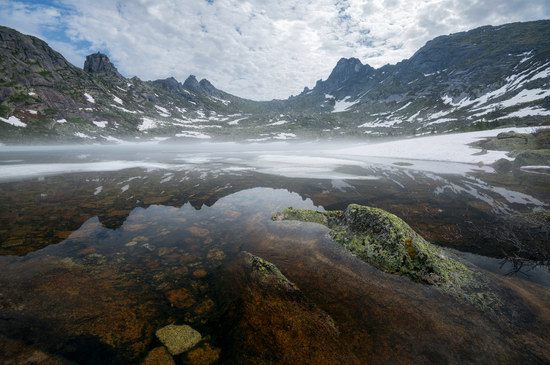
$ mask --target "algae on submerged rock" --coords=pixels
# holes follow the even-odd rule
[[[342,245],[360,259],[387,273],[402,275],[418,282],[436,286],[444,292],[483,308],[490,307],[498,302],[496,296],[487,290],[485,283],[479,274],[473,271],[460,262],[448,256],[444,250],[428,242],[418,234],[406,223],[396,216],[381,209],[354,204],[350,204],[345,211],[331,211],[325,212],[288,208],[273,215],[273,220],[295,220],[323,224],[331,229],[329,233],[330,237]]]
[[[156,331],[156,335],[162,344],[163,343],[172,355],[178,355],[189,350],[202,340],[202,335],[188,325],[168,325]]]

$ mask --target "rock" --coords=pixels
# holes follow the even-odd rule
[[[539,165],[550,166],[550,150],[528,150],[519,153],[513,163],[514,167],[517,168],[524,166],[531,166],[535,165],[535,166]]]
[[[212,249],[208,251],[207,255],[207,259],[210,261],[222,261],[225,257],[225,256],[224,252],[218,249]]]
[[[183,309],[191,307],[195,304],[195,300],[188,290],[184,288],[177,288],[179,289],[174,289],[167,292],[164,294],[172,306],[179,309]]]
[[[205,301],[201,303],[195,308],[194,313],[197,315],[201,316],[209,312],[214,308],[215,304],[211,299],[206,299]]]
[[[362,364],[353,354],[349,345],[341,340],[339,331],[332,318],[308,299],[298,287],[287,279],[275,265],[247,252],[242,252],[237,259],[223,269],[218,290],[219,299],[224,316],[220,319],[222,335],[224,339],[222,362],[235,364]]]
[[[206,270],[202,268],[199,268],[192,273],[193,277],[197,279],[201,279],[207,276],[208,274]]]
[[[201,334],[189,326],[187,325],[172,325],[168,325],[156,331],[157,338],[163,343],[172,355],[178,355],[187,351],[194,347],[196,344],[200,342],[202,338]]]
[[[331,229],[329,233],[332,238],[362,260],[387,273],[403,275],[415,281],[435,286],[459,299],[484,308],[488,308],[497,301],[489,292],[479,295],[479,291],[488,290],[479,275],[457,260],[452,258],[440,248],[427,242],[406,223],[396,216],[379,208],[350,204],[345,211],[331,211],[325,212],[288,208],[273,216],[273,220],[296,220],[323,224]]]
[[[106,55],[99,52],[87,56],[84,65],[84,71],[93,74],[102,74],[110,76],[122,77]]]
[[[187,353],[187,361],[192,365],[209,365],[214,363],[218,361],[220,355],[221,349],[211,347],[209,344],[205,344],[192,350]]]
[[[175,362],[172,356],[164,346],[160,346],[150,351],[144,360],[141,364],[144,365],[175,365]]]
[[[494,162],[492,165],[495,170],[500,173],[504,173],[508,172],[512,170],[513,164],[510,160],[503,158]]]
[[[224,215],[229,218],[235,219],[239,218],[242,214],[240,212],[233,210],[229,210],[224,212]]]
[[[207,237],[209,235],[209,231],[207,229],[195,226],[192,226],[187,229],[193,236],[203,238]]]
[[[196,91],[200,90],[200,85],[195,75],[190,75],[184,82],[183,84],[184,88],[185,88],[192,91]]]

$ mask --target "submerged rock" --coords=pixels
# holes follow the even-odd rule
[[[460,262],[450,257],[440,248],[427,242],[406,223],[395,215],[378,208],[352,204],[344,211],[331,211],[323,212],[308,210],[288,208],[274,215],[272,220],[295,220],[323,224],[331,229],[329,233],[331,237],[359,258],[385,272],[406,276],[417,282],[433,285],[452,295],[482,307],[488,307],[496,303],[496,298],[492,293],[488,292],[486,286],[480,276]]]
[[[172,306],[179,309],[183,309],[191,307],[195,304],[195,300],[191,294],[187,289],[183,288],[177,288],[179,289],[174,289],[167,292],[164,294]]]
[[[205,344],[202,346],[194,349],[188,352],[187,356],[187,360],[190,364],[195,365],[209,365],[217,362],[220,356],[220,349],[211,347],[209,344]]]
[[[219,301],[223,303],[222,336],[225,340],[222,345],[220,363],[235,364],[357,364],[365,363],[356,358],[349,344],[343,341],[333,319],[318,307],[294,284],[287,279],[275,265],[247,252],[242,252],[237,259],[227,266],[220,276],[222,280],[219,289]]]
[[[175,362],[173,358],[165,347],[161,346],[150,351],[144,360],[141,365],[175,365]]]
[[[194,347],[198,343],[200,342],[202,338],[201,334],[189,326],[187,325],[168,325],[156,331],[156,336],[166,347],[172,355],[178,355],[187,351]]]

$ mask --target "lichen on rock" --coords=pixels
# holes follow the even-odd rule
[[[331,229],[329,233],[330,237],[347,249],[360,259],[387,273],[396,274],[406,276],[414,281],[435,286],[442,291],[480,307],[487,308],[495,305],[498,301],[495,295],[489,291],[481,276],[457,260],[452,258],[442,249],[428,242],[418,234],[406,223],[395,215],[378,208],[352,204],[343,211],[330,211],[326,212],[289,208],[273,215],[273,220],[295,220],[323,224]]]
[[[178,355],[189,350],[201,341],[202,337],[200,333],[187,325],[168,325],[156,331],[156,335],[160,342],[164,344],[168,350],[173,355]]]

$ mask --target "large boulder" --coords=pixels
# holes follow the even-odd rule
[[[443,291],[480,307],[488,308],[496,304],[497,299],[487,288],[480,275],[472,270],[440,248],[428,242],[418,234],[406,223],[396,216],[381,209],[354,204],[350,204],[345,211],[330,211],[324,212],[300,209],[288,208],[274,215],[272,220],[295,220],[323,224],[331,229],[329,233],[334,240],[342,245],[357,257],[385,272],[406,276],[417,282],[436,286]]]

